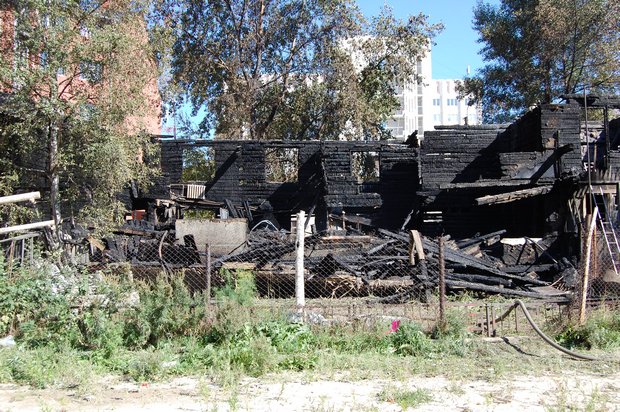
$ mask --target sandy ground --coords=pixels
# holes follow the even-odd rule
[[[525,411],[574,410],[609,411],[620,410],[620,374],[605,375],[588,373],[571,374],[536,376],[520,376],[493,381],[455,381],[442,377],[416,377],[401,381],[373,380],[347,381],[346,374],[333,381],[304,381],[304,374],[271,375],[263,379],[244,378],[233,388],[224,388],[202,379],[185,377],[162,383],[128,383],[116,378],[108,378],[96,383],[91,393],[52,389],[38,390],[15,385],[0,385],[0,411],[276,411],[398,411],[403,410],[397,403],[384,401],[380,393],[399,393],[421,389],[433,399],[414,409],[420,411]]]

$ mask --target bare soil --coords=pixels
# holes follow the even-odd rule
[[[574,410],[609,411],[620,410],[620,374],[586,373],[571,372],[542,375],[523,375],[502,378],[495,381],[482,380],[460,381],[441,376],[431,377],[414,377],[399,381],[378,379],[349,381],[345,372],[335,380],[308,381],[304,373],[270,375],[261,379],[244,378],[233,388],[220,386],[199,377],[184,377],[157,383],[129,383],[117,378],[103,378],[88,390],[54,389],[35,390],[27,387],[8,384],[0,385],[0,411],[252,411],[398,411],[403,410],[396,402],[383,401],[406,391],[424,390],[433,399],[416,407],[420,411],[524,411]]]

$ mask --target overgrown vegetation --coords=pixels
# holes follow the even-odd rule
[[[620,313],[608,310],[600,310],[591,314],[585,324],[580,326],[572,325],[568,325],[556,336],[556,340],[562,345],[570,348],[593,349],[613,349],[620,348]]]
[[[456,321],[449,324],[444,334],[428,333],[411,323],[403,323],[396,332],[390,333],[387,325],[360,328],[355,324],[312,326],[287,320],[285,313],[257,310],[253,304],[256,288],[252,272],[224,273],[225,285],[215,292],[217,305],[209,306],[201,293],[190,293],[181,276],[161,276],[151,282],[133,281],[130,273],[121,268],[114,273],[90,274],[42,263],[36,268],[7,270],[0,260],[0,292],[4,298],[0,302],[0,335],[14,334],[19,350],[4,349],[0,351],[0,380],[26,383],[36,387],[76,385],[89,381],[93,374],[106,371],[121,374],[136,380],[149,380],[177,374],[246,375],[259,376],[272,371],[287,370],[299,371],[315,369],[321,356],[329,353],[346,355],[377,354],[392,357],[433,357],[447,354],[461,356],[467,353],[468,345],[464,343],[465,329]],[[74,367],[69,377],[64,366],[68,358]]]
[[[97,374],[115,373],[137,381],[154,380],[176,375],[206,375],[222,383],[235,382],[243,375],[260,376],[270,372],[326,370],[357,369],[373,373],[374,368],[386,368],[390,374],[398,373],[397,365],[405,365],[409,373],[435,367],[445,371],[453,364],[477,371],[476,358],[494,358],[498,353],[472,342],[463,313],[456,311],[448,312],[445,324],[427,331],[414,323],[403,321],[395,328],[384,321],[374,325],[353,321],[344,323],[317,325],[292,322],[295,317],[273,308],[261,309],[255,303],[256,289],[252,271],[224,272],[225,285],[215,291],[216,304],[209,304],[203,294],[188,290],[181,274],[174,276],[161,275],[149,282],[133,280],[127,268],[120,267],[113,273],[89,274],[43,262],[32,268],[7,270],[0,255],[0,336],[14,334],[18,349],[0,348],[0,381],[25,383],[37,387],[80,387],[89,384]],[[567,329],[558,338],[563,345],[600,348],[620,348],[620,314],[603,312],[592,317],[584,327]],[[514,364],[504,365],[499,361],[484,370],[496,375],[514,368]],[[408,394],[396,403],[416,404],[423,394]]]

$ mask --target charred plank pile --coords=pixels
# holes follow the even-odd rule
[[[438,285],[439,273],[439,246],[436,239],[419,237],[423,258],[412,259],[412,242],[409,233],[379,229],[372,235],[336,235],[316,234],[306,238],[305,263],[306,293],[308,297],[376,296],[387,302],[399,302],[412,299],[424,299]],[[500,232],[457,243],[453,242],[445,250],[446,286],[452,292],[469,291],[486,295],[497,295],[546,299],[553,298],[562,299],[566,297],[565,293],[550,288],[550,283],[540,279],[535,271],[536,266],[507,267],[498,260],[484,254],[475,246],[491,237],[499,238]],[[256,231],[251,234],[245,249],[214,261],[214,269],[253,269],[260,294],[271,297],[290,297],[294,295],[295,243],[291,237],[278,232]],[[560,265],[549,264],[540,266],[544,270],[560,270]],[[472,254],[471,250],[477,250],[477,255]]]

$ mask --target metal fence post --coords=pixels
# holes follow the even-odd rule
[[[296,305],[299,312],[302,314],[305,306],[304,273],[304,237],[305,217],[305,213],[302,209],[297,215],[296,230],[296,270],[295,283]]]

